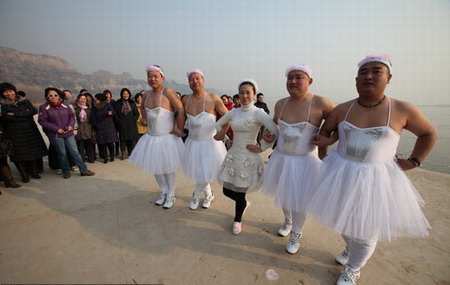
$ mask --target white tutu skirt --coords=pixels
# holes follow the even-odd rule
[[[140,138],[128,159],[129,162],[141,168],[143,172],[158,175],[172,173],[182,168],[182,163],[184,155],[184,144],[180,138],[172,134],[158,136],[154,136],[147,133]]]
[[[263,182],[262,189],[263,193],[274,198],[274,205],[293,211],[304,211],[310,198],[312,187],[316,184],[319,177],[320,169],[322,163],[315,152],[299,156],[287,155],[276,149],[271,156],[267,167],[262,178]]]
[[[220,168],[218,176],[218,182],[223,186],[230,190],[241,193],[245,193],[258,190],[261,186],[262,181],[261,177],[264,171],[264,167],[261,156],[259,154],[250,152],[246,149],[243,150],[233,147],[228,152]]]
[[[424,201],[404,173],[393,160],[386,162],[360,162],[347,159],[334,151],[324,159],[324,176],[308,204],[307,209],[318,221],[340,233],[357,239],[389,241],[398,237],[427,237],[430,226],[421,210]]]
[[[225,146],[223,142],[215,141],[213,138],[206,140],[199,141],[191,139],[188,137],[185,143],[185,150],[186,152],[183,163],[183,170],[186,176],[196,183],[209,183],[217,180],[217,176],[221,165],[227,153]]]

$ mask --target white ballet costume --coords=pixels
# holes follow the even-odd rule
[[[256,138],[262,124],[265,126],[271,134],[278,135],[278,129],[270,117],[265,113],[263,109],[258,108],[252,104],[248,104],[232,110],[227,113],[215,124],[218,131],[222,130],[222,126],[231,121],[234,134],[234,138],[232,146],[229,150],[221,166],[218,177],[218,182],[223,186],[230,190],[240,193],[257,190],[261,187],[261,177],[264,171],[263,161],[260,154],[249,151],[246,147],[247,144],[256,145]]]
[[[162,94],[161,94],[159,106],[152,109],[145,107],[148,129],[147,133],[140,138],[128,160],[133,164],[141,168],[146,173],[154,174],[157,181],[160,186],[162,194],[168,197],[173,197],[175,193],[175,172],[182,168],[182,163],[184,155],[184,145],[181,139],[175,135],[170,133],[173,129],[174,125],[174,112],[166,109],[161,106]]]
[[[323,176],[307,207],[307,211],[313,215],[318,221],[340,233],[346,242],[346,247],[348,254],[348,262],[344,271],[349,267],[359,275],[359,270],[367,261],[375,250],[377,241],[390,241],[399,237],[427,237],[430,226],[421,209],[423,201],[420,195],[395,161],[395,156],[400,137],[398,133],[389,126],[391,113],[391,100],[389,100],[387,124],[383,126],[360,128],[347,121],[348,115],[356,100],[351,105],[343,121],[338,124],[339,140],[337,150],[332,152],[324,158],[324,165]]]
[[[206,97],[206,93],[202,112],[195,116],[193,116],[187,113],[187,105],[189,104],[190,96],[186,105],[187,123],[187,127],[189,131],[189,135],[185,142],[185,148],[186,152],[183,163],[183,169],[186,176],[196,183],[196,188],[194,192],[194,196],[199,196],[203,190],[207,198],[212,195],[211,189],[209,183],[217,180],[217,176],[223,161],[227,152],[224,143],[213,138],[216,133],[215,125],[216,123],[216,116],[205,111]]]
[[[389,99],[389,107],[387,125],[367,128],[358,128],[346,120],[355,100],[350,107],[343,121],[338,125],[339,141],[337,149],[325,157],[323,176],[320,183],[307,207],[308,211],[315,216],[324,224],[347,236],[363,240],[377,240],[390,241],[399,237],[427,237],[430,226],[421,210],[423,201],[420,195],[395,161],[395,156],[400,136],[396,131],[389,127],[391,111],[391,102]]]

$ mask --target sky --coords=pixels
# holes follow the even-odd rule
[[[280,1],[266,0],[147,0],[143,1],[95,0],[0,0],[0,45],[24,52],[57,56],[67,61],[81,73],[90,74],[97,70],[107,70],[117,74],[128,72],[138,79],[146,80],[145,67],[155,63],[163,67],[166,78],[187,84],[186,71],[199,67],[205,74],[205,85],[230,95],[237,93],[237,86],[245,78],[255,78],[270,107],[281,97],[288,96],[284,72],[287,66],[296,63],[306,63],[312,67],[314,81],[309,91],[329,98],[337,104],[356,97],[355,80],[358,62],[369,53],[383,53],[392,55],[393,77],[386,90],[386,95],[421,105],[450,105],[448,82],[450,75],[450,0],[380,0],[376,1],[354,0]]]

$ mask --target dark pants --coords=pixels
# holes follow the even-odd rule
[[[247,205],[247,202],[245,198],[246,193],[241,193],[230,190],[226,188],[223,188],[223,191],[224,195],[233,200],[236,202],[235,207],[235,216],[234,221],[237,222],[241,222],[242,218],[242,215]]]
[[[91,140],[90,139],[88,140],[77,140],[77,145],[79,152],[85,162],[87,156],[87,158],[88,162],[93,163],[95,160],[94,146]]]

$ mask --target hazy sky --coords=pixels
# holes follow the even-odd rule
[[[185,72],[194,67],[202,69],[205,73],[206,86],[214,88],[231,95],[236,93],[238,83],[245,78],[255,78],[270,104],[286,95],[284,71],[287,66],[294,63],[306,63],[312,66],[314,82],[311,88],[312,92],[328,97],[335,102],[342,102],[355,97],[354,80],[357,62],[370,53],[386,53],[392,55],[393,67],[393,80],[386,90],[387,95],[419,104],[450,104],[449,84],[450,68],[450,0],[381,0],[377,1],[353,0],[282,1],[206,0],[202,1],[182,0],[140,1],[94,0],[68,1],[62,0],[46,1],[0,0],[0,45],[31,53],[45,54],[62,57],[84,74],[99,70],[107,70],[117,74],[128,72],[138,79],[145,79],[145,65],[160,64],[165,71],[166,77],[181,83],[187,83]]]

